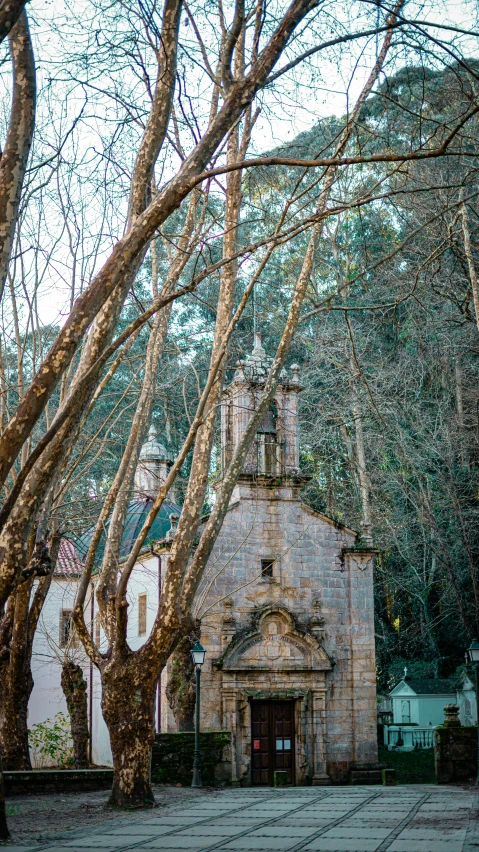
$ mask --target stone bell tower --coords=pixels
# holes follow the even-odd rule
[[[166,450],[163,444],[159,441],[155,427],[151,424],[147,440],[143,445],[140,452],[138,465],[135,474],[134,484],[136,497],[155,499],[160,486],[166,479],[173,460],[170,453]],[[169,492],[169,499],[174,500],[174,496]]]
[[[273,399],[245,461],[241,479],[255,477],[283,480],[302,476],[299,466],[298,406],[299,378],[299,367],[293,364],[289,375],[283,370]],[[245,430],[261,396],[272,361],[263,348],[260,335],[255,334],[253,351],[246,359],[239,361],[231,384],[225,389],[222,402],[221,421],[222,465],[224,469],[229,462]]]

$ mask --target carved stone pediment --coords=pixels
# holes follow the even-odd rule
[[[254,628],[238,637],[233,638],[216,666],[224,671],[259,671],[263,670],[274,671],[326,671],[332,669],[332,663],[324,650],[313,637],[297,629],[292,616],[285,608],[271,606],[263,610]]]

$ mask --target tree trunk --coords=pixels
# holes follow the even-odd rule
[[[28,620],[30,597],[33,579],[31,578],[19,586],[15,594],[14,617],[7,665],[4,672],[3,695],[0,719],[4,769],[12,771],[28,770],[32,769],[29,751],[27,717],[29,700],[34,684],[30,665],[31,657],[28,638]]]
[[[135,809],[155,806],[155,802],[151,786],[151,751],[155,736],[154,717],[156,682],[145,684],[137,664],[133,673],[128,670],[127,666],[118,666],[118,659],[113,666],[107,666],[102,673],[102,710],[104,719],[109,731],[114,773],[112,790],[109,802],[109,806],[126,809]]]
[[[2,734],[3,746],[3,770],[13,771],[32,770],[28,742],[28,727],[27,720],[29,700],[34,684],[29,666],[27,670],[11,672],[16,676],[8,678],[4,694],[4,700],[2,716],[4,721]]]
[[[35,64],[26,11],[22,10],[18,15],[17,22],[10,32],[9,43],[13,74],[13,96],[8,130],[0,161],[0,299],[2,298],[11,256],[12,246],[17,224],[21,194],[34,132],[36,95]],[[3,16],[0,8],[0,21]]]
[[[196,686],[195,669],[191,655],[191,648],[200,637],[199,623],[197,621],[190,632],[181,640],[172,656],[170,676],[169,675],[166,691],[168,702],[172,710],[180,732],[189,732],[194,731],[194,720],[196,701]]]
[[[74,755],[74,764],[76,769],[85,769],[89,767],[88,756],[89,727],[88,722],[87,684],[84,678],[82,668],[71,660],[66,659],[62,665],[61,685],[65,697],[70,718]]]
[[[0,716],[0,735],[3,747],[3,760],[4,768],[11,771],[32,769],[29,750],[27,717],[29,700],[34,684],[31,668],[32,651],[35,632],[45,599],[49,589],[58,553],[60,538],[59,533],[54,533],[48,547],[42,539],[36,543],[26,573],[27,579],[19,585],[9,604],[11,620],[11,633],[9,638],[5,635],[2,640],[9,643],[5,650],[5,657],[0,666],[0,674],[2,678]],[[30,606],[30,602],[35,576],[40,578]]]

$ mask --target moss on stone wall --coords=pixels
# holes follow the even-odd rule
[[[434,750],[436,777],[439,784],[470,781],[477,777],[477,756],[478,734],[477,726],[471,727],[467,726],[449,727],[444,725],[434,728]]]
[[[152,753],[152,781],[156,783],[179,784],[186,786],[191,784],[194,750],[194,732],[180,732],[178,733],[161,733],[156,735]],[[223,786],[231,781],[231,769],[228,770],[229,760],[228,748],[231,740],[231,733],[223,731],[200,733],[200,749],[202,761],[202,781],[205,786]]]

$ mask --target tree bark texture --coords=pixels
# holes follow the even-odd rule
[[[101,672],[102,680],[102,713],[109,732],[113,760],[114,778],[109,804],[114,807],[132,809],[142,808],[154,805],[154,798],[151,786],[151,751],[154,740],[154,715],[156,688],[156,682],[146,678],[144,668],[139,666],[132,653],[129,662],[123,659],[123,665],[119,666],[117,660],[108,662]]]
[[[31,653],[28,653],[27,631],[28,613],[32,581],[28,580],[19,587],[16,593],[14,620],[8,665],[6,668],[1,711],[1,735],[3,751],[3,763],[4,769],[12,771],[28,770],[32,769],[28,741],[28,728],[27,719],[29,699],[34,685],[30,665]]]
[[[88,721],[87,686],[82,669],[79,665],[66,658],[62,666],[61,685],[66,700],[70,721],[74,755],[74,765],[76,769],[85,769],[89,767],[88,756],[89,726]]]
[[[31,770],[31,764],[28,740],[28,703],[34,684],[31,668],[31,661],[35,632],[45,599],[49,589],[59,549],[60,537],[55,532],[47,547],[43,539],[36,543],[29,566],[28,578],[18,586],[17,590],[10,598],[3,624],[0,673],[2,677],[2,683],[0,691],[0,738],[2,743],[4,768],[10,770]],[[41,577],[31,600],[35,575]]]
[[[167,698],[180,731],[189,732],[194,731],[194,720],[196,701],[196,686],[195,667],[192,660],[191,649],[196,641],[200,639],[200,622],[192,622],[192,628],[179,642],[171,658],[169,665],[171,666],[166,691]]]
[[[25,0],[0,0],[0,43],[7,37],[18,20],[26,4]]]
[[[10,33],[9,45],[13,71],[13,94],[9,125],[5,146],[0,159],[0,301],[3,294],[17,221],[21,192],[34,132],[36,88],[34,59],[26,13],[23,9]],[[0,7],[0,36],[2,11]]]
[[[32,766],[30,757],[28,741],[28,705],[34,682],[30,671],[19,671],[14,679],[10,677],[4,694],[3,721],[2,737],[3,741],[3,762],[4,770],[12,771],[31,770]]]

